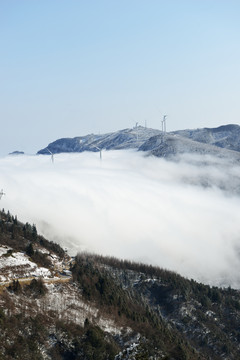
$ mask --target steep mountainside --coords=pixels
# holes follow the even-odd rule
[[[0,217],[0,359],[79,359],[85,360],[92,359],[137,360],[156,359],[188,360],[203,359],[238,359],[240,348],[240,296],[239,291],[208,286],[186,279],[172,272],[146,265],[88,254],[78,254],[75,258],[71,258],[58,245],[48,241],[38,234],[34,225],[20,223],[16,217],[2,211]]]
[[[136,298],[132,292],[126,290],[95,263],[84,256],[71,259],[58,245],[48,241],[37,234],[35,225],[21,223],[8,213],[1,212],[0,225],[0,327],[0,359],[101,359],[160,359],[165,358],[180,359],[183,354],[193,354],[192,359],[203,359],[182,336],[174,330],[168,330],[167,325],[152,312],[140,298]]]
[[[131,289],[145,300],[150,308],[154,311],[157,316],[167,322],[169,327],[182,333],[192,346],[210,359],[239,359],[239,353],[240,347],[239,343],[240,337],[239,327],[240,323],[240,292],[230,288],[224,289],[204,285],[193,280],[188,280],[172,272],[150,266],[123,261],[112,258],[105,258],[97,257],[98,261],[120,282],[125,289]]]

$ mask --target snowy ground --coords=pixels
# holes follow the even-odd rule
[[[7,252],[13,249],[6,247],[0,246],[0,282],[5,282],[10,281],[14,279],[23,278],[37,277],[48,278],[52,276],[51,272],[47,268],[39,267],[33,262],[29,258],[24,252],[12,252],[12,254],[8,254]]]

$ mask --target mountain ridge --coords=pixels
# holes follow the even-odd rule
[[[240,151],[239,139],[240,137],[240,126],[235,124],[228,124],[226,125],[222,125],[218,127],[214,128],[208,128],[206,127],[202,129],[188,130],[180,130],[173,133],[189,138],[193,140],[214,145],[231,150]]]
[[[172,157],[182,153],[187,153],[217,155],[225,157],[232,156],[238,159],[238,155],[233,152],[240,153],[240,125],[229,124],[227,125],[222,125],[216,128],[188,129],[175,131],[167,133],[157,129],[152,129],[140,126],[136,126],[131,129],[125,129],[110,133],[96,135],[92,134],[70,138],[62,138],[50,143],[47,147],[42,149],[37,152],[38,155],[43,154],[56,154],[64,152],[78,152],[91,151],[96,152],[102,150],[110,150],[133,149],[147,152],[155,156],[162,157]]]
[[[139,126],[131,129],[125,129],[110,133],[95,135],[96,134],[91,134],[84,136],[80,136],[72,138],[62,138],[55,141],[51,143],[45,148],[38,151],[37,154],[49,154],[49,150],[55,154],[63,152],[76,152],[91,151],[96,152],[100,149],[113,150],[137,148],[143,143],[150,137],[158,134],[162,134],[160,130],[150,129]]]

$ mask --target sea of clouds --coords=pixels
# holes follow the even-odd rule
[[[0,186],[6,194],[0,201],[0,206],[18,217],[20,221],[36,224],[38,231],[47,238],[61,244],[73,256],[79,251],[87,251],[152,264],[175,271],[183,275],[211,285],[230,286],[240,289],[240,166],[229,161],[205,156],[184,156],[176,162],[153,157],[146,157],[144,153],[133,151],[103,151],[101,162],[98,153],[61,154],[54,156],[54,164],[51,160],[51,156],[10,156],[0,159]]]

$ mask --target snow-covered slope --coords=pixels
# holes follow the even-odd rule
[[[176,134],[172,134],[159,135],[152,137],[141,146],[140,145],[139,150],[143,151],[147,151],[153,155],[160,157],[171,158],[175,158],[179,155],[186,153],[191,154],[206,155],[210,155],[215,156],[222,158],[231,159],[235,161],[240,161],[240,152],[217,147],[212,144],[206,144],[196,141],[190,139]]]
[[[161,130],[146,128],[141,126],[137,126],[131,129],[125,129],[110,133],[97,135],[93,134],[71,138],[65,138],[59,139],[51,143],[45,148],[39,151],[38,154],[44,154],[68,152],[98,151],[101,149],[109,150],[130,149],[135,149],[149,152],[154,155],[160,157],[175,157],[180,154],[186,153],[214,155],[220,157],[229,157],[239,161],[240,143],[240,126],[236,125],[225,125],[217,128],[207,128],[191,130],[187,129],[164,134]]]
[[[49,154],[49,150],[54,154],[58,153],[67,152],[99,151],[99,149],[104,149],[108,150],[115,149],[127,149],[138,148],[147,140],[151,137],[162,133],[159,130],[147,128],[140,126],[138,126],[131,129],[124,129],[116,132],[96,135],[92,134],[89,135],[71,138],[65,138],[59,139],[51,143],[45,148],[39,151],[38,150],[38,154]]]
[[[190,129],[175,131],[174,133],[191,139],[200,142],[214,145],[231,150],[240,151],[240,125],[227,124],[229,125],[224,125],[216,128]]]
[[[0,286],[13,280],[22,279],[29,279],[35,277],[51,278],[53,276],[49,269],[42,267],[38,267],[37,264],[30,260],[30,258],[24,252],[16,251],[14,252],[11,248],[4,246],[0,246]]]

